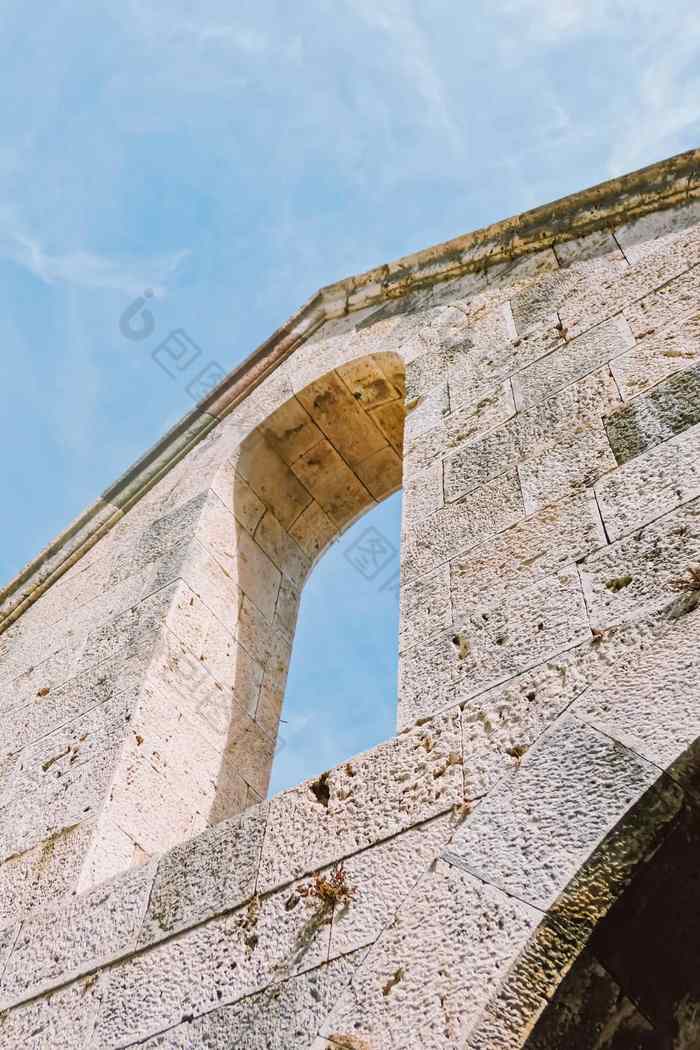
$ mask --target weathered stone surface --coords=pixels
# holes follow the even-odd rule
[[[420,436],[407,447],[405,455],[407,482],[411,480],[414,474],[426,469],[449,452],[468,442],[475,441],[489,431],[508,421],[515,413],[515,408],[511,383],[507,381],[480,398],[452,411],[445,417],[441,425]]]
[[[659,776],[659,769],[569,716],[562,718],[542,736],[522,760],[506,785],[486,798],[454,837],[449,848],[449,857],[456,857],[470,872],[539,909],[546,910],[596,846],[646,789],[652,786]]]
[[[401,619],[399,633],[399,649],[403,650],[449,627],[453,619],[450,595],[450,566],[446,564],[430,575],[424,576],[401,589]]]
[[[611,369],[623,397],[627,401],[664,380],[675,373],[700,361],[700,312],[680,322],[676,319],[668,328],[648,334],[638,340],[634,348],[611,362]]]
[[[143,1050],[190,1050],[205,1046],[210,1050],[229,1050],[234,1046],[239,1050],[279,1050],[310,1045],[321,1023],[334,1004],[359,962],[361,953],[336,960],[276,985],[237,1004],[215,1010],[201,1018],[178,1026],[142,1044]]]
[[[619,315],[584,333],[512,377],[516,406],[521,410],[531,404],[545,399],[634,346],[634,337],[626,321]]]
[[[91,1037],[107,977],[101,973],[75,982],[46,996],[41,997],[2,1014],[0,1018],[0,1047],[4,1050],[16,1050],[20,1047],[30,1047],[34,1050],[85,1050],[92,1045]]]
[[[568,438],[549,448],[543,453],[521,462],[518,467],[518,475],[521,483],[526,514],[531,514],[552,503],[590,487],[604,474],[616,467],[616,461],[602,423],[582,425]]]
[[[581,577],[592,626],[601,629],[650,611],[670,605],[682,589],[684,579],[690,594],[693,581],[687,570],[700,563],[700,501],[694,500],[629,536],[586,558],[580,566]]]
[[[402,566],[402,577],[407,581],[430,571],[488,536],[508,528],[524,516],[521,490],[515,473],[497,477],[455,504],[443,507],[405,532]]]
[[[426,469],[408,476],[403,492],[402,513],[404,528],[413,528],[421,521],[441,509],[444,505],[442,474],[442,463],[436,460]]]
[[[353,894],[351,901],[334,909],[331,933],[330,959],[374,942],[386,926],[390,924],[401,903],[408,898],[419,880],[434,862],[453,834],[458,817],[449,814],[404,832],[385,842],[353,855],[342,863],[346,881]]]
[[[383,934],[353,978],[352,984],[324,1024],[321,1032],[332,1044],[351,1048],[365,1046],[399,1046],[408,1050],[420,1048],[459,1048],[510,958],[525,941],[540,917],[537,912],[459,869],[440,862],[420,883],[400,910],[396,922]]]
[[[611,414],[604,422],[610,443],[617,460],[621,464],[692,426],[700,421],[700,367],[690,367],[673,375],[648,393],[641,395]]]
[[[462,799],[461,745],[459,712],[453,711],[418,726],[333,770],[314,781],[310,781],[272,798],[260,870],[259,889],[265,891],[346,856],[420,822],[445,812]]]
[[[139,944],[146,945],[184,927],[191,926],[222,911],[237,907],[254,895],[267,814],[267,804],[247,811],[241,815],[207,829],[204,833],[174,848],[160,858],[147,910],[139,938]]]
[[[624,313],[635,336],[640,338],[644,335],[653,334],[657,329],[666,327],[673,322],[697,312],[700,307],[700,270],[693,268],[662,284],[652,292],[626,307]]]
[[[604,546],[606,541],[596,502],[591,494],[586,493],[554,504],[515,525],[450,563],[453,614],[456,621],[465,618],[474,606],[490,603],[498,593],[505,597],[512,587],[527,586],[584,556],[589,551]]]
[[[106,883],[71,901],[67,906],[59,905],[40,912],[24,922],[9,959],[0,986],[0,1001],[3,1005],[30,997],[58,983],[59,978],[64,981],[86,972],[117,955],[126,953],[133,947],[145,910],[154,874],[152,865],[134,869],[111,883]]]
[[[573,566],[535,584],[524,591],[516,591],[503,598],[476,608],[442,637],[404,652],[399,663],[400,724],[405,725],[443,709],[449,704],[465,701],[535,665],[545,659],[590,637],[590,629],[577,573]]]
[[[684,231],[692,230],[700,221],[700,203],[695,200],[674,208],[652,212],[622,225],[616,229],[615,235],[630,262],[635,264],[649,255],[656,255],[663,246],[663,241],[682,237]]]
[[[631,532],[671,511],[681,504],[700,494],[700,426],[696,425],[673,438],[641,454],[600,480],[594,487],[605,526],[611,541]]]
[[[619,741],[662,769],[668,768],[700,735],[699,675],[700,655],[700,613],[692,612],[673,623],[657,644],[640,655],[636,662],[615,669],[597,686],[582,695],[572,708],[580,717],[607,735]]]
[[[112,966],[91,1046],[98,1050],[129,1045],[177,1024],[185,1017],[198,1015],[221,1005],[234,1002],[295,975],[315,968],[327,960],[330,934],[326,913],[310,902],[303,901],[298,908],[288,909],[286,905],[292,893],[298,895],[299,883],[263,899],[254,898],[245,906],[225,916],[213,919]]]

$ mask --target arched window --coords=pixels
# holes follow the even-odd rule
[[[379,353],[348,362],[310,383],[270,415],[243,442],[234,460],[233,499],[236,534],[233,570],[240,600],[236,635],[227,655],[234,665],[232,685],[233,701],[214,804],[209,819],[214,822],[267,794],[302,591],[313,568],[328,547],[366,513],[401,488],[405,385],[403,361],[395,354]],[[349,571],[370,582],[391,565],[392,574],[398,574],[398,544],[369,523],[343,550]],[[327,681],[317,704],[333,704],[333,681]],[[348,755],[357,750],[349,744]]]

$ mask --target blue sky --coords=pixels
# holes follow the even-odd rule
[[[150,358],[151,343],[126,342],[117,327],[122,310],[147,286],[157,291],[154,309],[160,332],[182,326],[203,350],[203,358],[233,368],[318,286],[697,145],[700,122],[700,12],[690,0],[658,6],[657,0],[492,0],[459,5],[445,0],[314,0],[298,4],[220,0],[57,0],[41,7],[5,0],[0,11],[0,400],[3,430],[0,578],[7,580],[192,404],[183,383],[169,379]],[[394,702],[395,607],[369,599],[371,617],[342,561],[342,543],[322,561],[304,599],[303,618],[328,632],[322,643],[311,647],[302,622],[288,698],[289,743],[280,755],[280,772],[298,779],[390,733]],[[383,530],[398,534],[398,501],[381,511]],[[303,740],[292,728],[316,709],[324,716]],[[342,697],[329,687],[331,669],[345,676]],[[321,675],[318,652],[328,664]]]

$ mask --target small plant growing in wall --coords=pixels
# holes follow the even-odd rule
[[[687,569],[687,576],[674,579],[670,581],[670,586],[672,590],[680,593],[695,592],[700,592],[700,566],[692,566]]]
[[[348,884],[344,866],[339,863],[328,876],[319,873],[315,874],[310,885],[299,889],[299,895],[307,899],[308,903],[320,902],[323,912],[330,912],[336,905],[347,905],[354,898],[355,889]]]

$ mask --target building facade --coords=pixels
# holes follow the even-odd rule
[[[621,1050],[700,1047],[700,925],[698,921],[700,585],[700,152],[695,151],[322,289],[0,594],[0,1047],[294,1050]],[[368,508],[403,489],[397,735],[307,783],[266,798],[301,589],[327,546]]]

